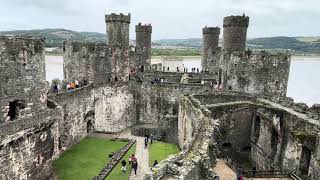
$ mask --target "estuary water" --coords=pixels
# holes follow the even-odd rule
[[[297,102],[302,102],[306,103],[310,106],[316,103],[320,104],[320,57],[308,57],[299,56],[295,57],[292,57],[288,86],[287,92],[287,96],[293,98]],[[63,79],[63,60],[62,56],[55,56],[48,55],[46,58],[46,75],[49,82],[55,78]],[[183,60],[183,65],[190,71],[192,67],[199,68],[201,71],[201,60],[198,58],[192,58]],[[152,63],[159,63],[162,61],[159,59],[152,59]]]

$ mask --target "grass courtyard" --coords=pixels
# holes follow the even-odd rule
[[[62,156],[58,159],[53,162],[54,167],[56,172],[57,172],[58,180],[86,180],[91,179],[100,172],[100,171],[106,164],[109,159],[110,159],[108,155],[112,152],[116,152],[122,148],[127,142],[119,141],[112,141],[107,139],[99,138],[90,138],[92,137],[81,140],[78,144],[74,145],[71,149],[64,152]],[[120,172],[119,163],[116,168],[111,173],[112,177],[116,177]],[[129,156],[130,151],[134,152],[135,148],[131,148],[125,156]],[[106,178],[109,180],[114,180],[111,178]],[[119,177],[115,178],[119,180]]]
[[[136,145],[133,145],[130,149],[123,157],[119,162],[117,165],[107,177],[106,180],[128,180],[130,175],[131,169],[132,169],[131,165],[128,164],[129,157],[133,154],[135,154],[136,149]],[[127,169],[126,174],[122,174],[121,169],[121,162],[123,159],[126,160],[127,164]]]
[[[177,145],[161,141],[155,141],[151,144],[149,144],[149,166],[152,167],[155,160],[159,161],[157,162],[159,163],[163,160],[167,158],[170,155],[179,153],[180,151]]]

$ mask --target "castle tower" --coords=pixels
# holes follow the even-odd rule
[[[140,69],[140,71],[150,70],[149,69],[151,65],[151,46],[152,40],[151,42],[152,27],[149,23],[149,25],[143,25],[140,23],[135,27],[136,33],[136,59],[135,66]]]
[[[249,25],[249,17],[244,15],[240,16],[229,16],[224,18],[223,27],[223,49],[230,52],[237,51],[244,51],[245,49],[247,33],[247,29]]]
[[[47,90],[46,85],[45,62],[44,45],[45,43],[43,38],[19,37],[12,37],[2,36],[0,39],[0,95],[0,103],[1,109],[5,109],[5,111],[1,112],[0,124],[6,121],[14,121],[21,118],[30,117],[43,110],[46,108],[46,98]]]
[[[218,65],[218,59],[214,58],[218,50],[219,37],[220,33],[220,28],[218,27],[205,27],[202,29],[203,33],[202,46],[203,44],[202,51],[202,71],[209,71],[213,68],[211,67],[214,66]]]
[[[107,15],[105,17],[106,25],[107,39],[107,43],[110,45],[121,46],[119,47],[125,48],[129,48],[129,26],[131,18],[130,12],[128,15],[125,15],[121,13],[119,15],[117,14],[111,13],[113,14]]]

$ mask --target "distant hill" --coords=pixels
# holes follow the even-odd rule
[[[257,49],[262,50],[266,50],[276,52],[280,52],[289,51],[295,54],[320,54],[320,36],[293,37],[278,36],[280,37],[269,37],[248,39],[247,43],[247,47],[254,50]],[[38,30],[26,30],[8,31],[4,31],[0,32],[0,35],[20,35],[43,36],[46,38],[46,47],[61,47],[62,41],[68,39],[77,41],[106,42],[106,35],[102,33],[92,32],[80,32],[64,29],[40,29]],[[202,38],[190,38],[188,39],[168,39],[154,40],[152,45],[156,48],[163,49],[177,49],[181,48],[200,49],[202,46]],[[130,43],[134,44],[134,40]]]
[[[106,40],[106,35],[101,33],[93,32],[80,32],[64,29],[41,29],[37,30],[24,30],[8,31],[4,31],[0,32],[0,35],[17,35],[38,36],[42,36],[46,38],[46,47],[61,47],[64,40],[69,39],[77,41],[81,41],[100,42],[105,42]]]

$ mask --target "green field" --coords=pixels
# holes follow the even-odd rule
[[[131,165],[128,164],[129,155],[130,157],[133,154],[135,154],[136,148],[136,146],[135,145],[130,148],[130,149],[125,155],[119,162],[117,165],[107,177],[106,180],[128,180],[130,175],[131,169]],[[127,169],[126,174],[122,174],[121,169],[121,162],[123,159],[126,160],[127,164]]]
[[[107,139],[97,138],[85,138],[79,143],[75,145],[69,150],[63,153],[61,157],[53,162],[54,169],[57,173],[59,180],[85,180],[92,179],[96,175],[97,175],[110,159],[108,156],[111,152],[116,152],[122,148],[127,142],[119,141],[112,141]]]
[[[157,160],[159,164],[162,160],[167,159],[169,155],[175,154],[179,153],[180,150],[176,144],[167,143],[162,141],[154,141],[149,147],[149,166],[152,167],[155,160]]]

